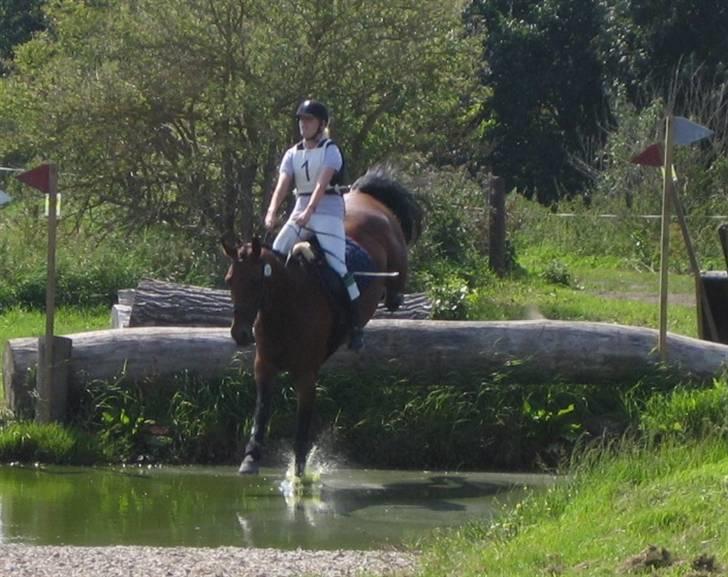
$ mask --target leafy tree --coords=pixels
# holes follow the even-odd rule
[[[481,39],[484,59],[487,63],[480,80],[493,91],[483,108],[480,120],[484,128],[482,137],[492,143],[485,160],[497,174],[505,177],[508,187],[514,187],[546,204],[579,191],[585,179],[571,161],[571,157],[580,153],[585,142],[601,141],[608,116],[607,96],[601,64],[594,39],[598,36],[604,21],[604,14],[597,2],[576,0],[472,0],[466,14],[466,23],[470,32]]]
[[[639,1],[613,0],[616,24],[626,30],[623,60],[630,63],[626,71],[634,74],[623,81],[631,88],[635,97],[639,96],[639,86],[647,79],[660,90],[662,96],[667,96],[677,68],[681,68],[684,75],[694,75],[699,68],[697,76],[703,81],[725,82],[728,78],[728,4],[720,0],[706,0],[698,2],[690,0],[653,0]]]
[[[17,49],[16,72],[0,86],[0,110],[8,114],[0,144],[0,156],[18,154],[58,159],[68,176],[62,185],[80,209],[134,226],[162,220],[210,237],[236,229],[249,236],[267,199],[282,151],[295,137],[294,109],[302,97],[315,96],[331,105],[335,137],[341,141],[354,176],[371,163],[433,146],[436,123],[452,117],[469,85],[476,57],[461,32],[458,5],[431,0],[376,0],[341,2],[332,0],[129,0],[105,5],[59,0],[48,9],[50,30]]]
[[[44,28],[42,8],[46,0],[0,0],[0,73],[7,73],[7,66],[2,62],[12,60],[14,46],[28,41],[32,34]]]

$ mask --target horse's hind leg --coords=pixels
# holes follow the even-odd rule
[[[307,455],[310,447],[309,441],[310,429],[315,398],[315,389],[316,375],[307,375],[296,379],[297,401],[297,427],[294,450],[295,452],[295,472],[298,477],[304,476]]]
[[[246,446],[243,460],[239,468],[239,474],[257,474],[259,470],[259,464],[262,454],[263,443],[271,411],[272,388],[277,370],[256,358],[255,367],[256,390],[257,396],[251,436]]]
[[[392,312],[398,310],[403,301],[403,294],[407,279],[407,270],[408,262],[406,246],[397,246],[397,243],[392,242],[388,252],[388,272],[399,272],[398,276],[386,280],[386,288],[385,305],[388,310]]]

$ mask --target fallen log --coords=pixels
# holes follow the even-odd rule
[[[119,291],[119,303],[112,308],[112,328],[155,326],[221,327],[229,327],[232,322],[232,305],[229,291],[161,281],[150,279],[143,279],[136,289]],[[429,319],[432,315],[432,304],[423,292],[404,295],[403,305],[396,312],[388,312],[381,303],[373,318],[400,319]]]
[[[374,320],[366,326],[366,348],[359,355],[342,348],[327,361],[321,372],[344,372],[359,374],[375,369],[424,378],[430,382],[449,382],[456,374],[487,378],[488,374],[506,372],[514,378],[532,382],[613,383],[633,381],[653,372],[660,364],[655,351],[657,332],[651,329],[602,323],[539,320],[494,322]],[[123,372],[129,380],[160,379],[186,371],[204,378],[212,378],[230,370],[251,369],[255,347],[236,348],[227,329],[210,328],[148,327],[133,329],[99,331],[67,335],[73,341],[69,372],[69,395],[92,379],[110,380]],[[728,346],[671,334],[668,338],[669,369],[685,380],[708,381],[728,367]],[[4,354],[4,378],[6,397],[12,410],[32,406],[33,377],[37,354],[37,338],[21,338],[8,341]]]

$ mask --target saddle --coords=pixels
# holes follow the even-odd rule
[[[328,301],[334,317],[334,329],[329,339],[329,353],[333,353],[346,336],[351,325],[351,309],[349,296],[342,278],[329,266],[322,248],[315,237],[309,240],[298,243],[294,246],[285,266],[295,263],[303,267],[318,280],[322,290]],[[346,261],[347,269],[351,272],[375,272],[376,268],[371,258],[364,248],[348,237],[346,243]],[[361,294],[371,282],[371,277],[355,276],[355,280]]]

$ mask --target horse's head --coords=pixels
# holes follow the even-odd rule
[[[240,245],[223,239],[222,244],[225,253],[232,261],[225,277],[226,284],[230,287],[232,300],[234,308],[233,321],[231,328],[231,335],[237,344],[241,346],[249,344],[253,341],[253,325],[262,303],[265,288],[264,281],[266,274],[270,275],[270,267],[261,256],[262,249],[259,239],[254,238],[252,242]]]

